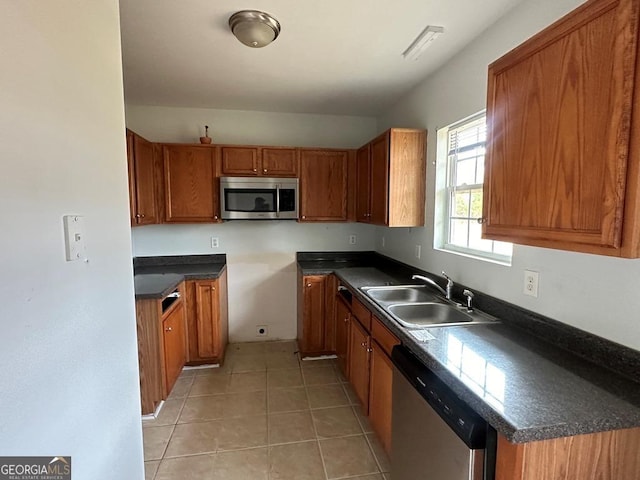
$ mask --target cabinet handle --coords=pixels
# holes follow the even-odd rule
[[[167,332],[171,332],[172,331],[172,327],[169,327],[165,328],[166,333]]]

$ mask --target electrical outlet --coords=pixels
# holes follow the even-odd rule
[[[524,287],[523,294],[534,297],[538,298],[539,273],[534,271],[528,270],[524,270]]]
[[[219,248],[219,238],[217,237],[211,237],[211,248]]]
[[[415,248],[415,257],[418,259],[420,259],[421,255],[421,245],[416,245]]]
[[[357,236],[355,234],[351,234],[350,236],[349,234],[349,244],[351,245],[355,245],[357,242]]]
[[[268,335],[268,327],[265,325],[260,325],[256,326],[256,336],[263,337],[269,336]]]

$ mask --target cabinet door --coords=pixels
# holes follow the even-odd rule
[[[326,305],[327,275],[303,276],[302,283],[302,332],[299,332],[300,349],[303,354],[314,353],[321,353],[325,351],[325,329]]]
[[[233,175],[248,176],[259,175],[258,152],[258,147],[221,147],[221,156],[222,160],[221,167],[221,171],[223,175]]]
[[[185,327],[184,306],[181,300],[179,305],[172,309],[162,322],[163,326],[164,360],[165,358],[165,386],[167,394],[170,392],[182,369],[186,361],[185,332]]]
[[[300,150],[300,221],[346,221],[348,216],[347,196],[348,176],[348,163],[349,155],[348,151],[322,150]]]
[[[349,356],[349,339],[350,317],[350,311],[348,307],[341,298],[338,298],[336,302],[336,350],[337,362],[343,373],[347,379],[349,376],[348,362]]]
[[[639,8],[636,1],[595,0],[588,2],[489,66],[487,113],[488,130],[482,229],[485,238],[546,247],[611,254],[621,245],[622,224],[634,86]]]
[[[156,169],[153,144],[128,129],[126,133],[129,185],[131,226],[159,223],[155,178]]]
[[[218,294],[216,281],[196,281],[194,286],[195,288],[197,347],[197,355],[199,359],[208,358],[214,358],[219,356],[219,334],[218,330],[220,305]]]
[[[349,379],[362,405],[364,413],[368,414],[369,404],[370,358],[370,337],[366,331],[357,320],[353,319],[350,326],[349,375]]]
[[[402,227],[423,226],[425,218],[426,164],[426,143],[427,131],[422,129],[408,129],[394,128],[389,131],[388,194],[387,220],[390,227]]]
[[[370,159],[370,145],[368,144],[358,150],[356,154],[356,174],[357,178],[356,183],[356,221],[368,223],[371,221],[370,204],[370,199],[371,191],[370,186],[371,182]]]
[[[297,152],[295,148],[270,148],[265,147],[261,148],[262,167],[261,175],[272,176],[295,177],[297,174]]]
[[[165,173],[165,186],[166,222],[218,222],[218,185],[214,174],[215,170],[215,163],[214,148],[208,147],[181,145],[172,145],[163,147],[163,154]]]
[[[370,216],[370,222],[379,225],[388,225],[389,179],[389,132],[387,132],[371,142],[371,161],[370,165],[371,171]]]
[[[387,454],[391,453],[392,387],[393,371],[392,362],[387,356],[381,346],[376,341],[371,341],[371,361],[369,405],[369,420],[374,430],[377,434]]]

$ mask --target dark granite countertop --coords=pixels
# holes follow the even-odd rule
[[[157,257],[134,257],[134,286],[136,299],[160,299],[171,293],[183,280],[202,280],[218,278],[226,266],[226,255],[220,255],[161,256]]]
[[[393,284],[416,284],[409,278],[418,270],[383,257],[373,258],[367,253],[358,266],[340,267],[339,262],[332,265],[330,257],[323,272],[319,263],[299,256],[298,264],[304,274],[333,272],[402,342],[405,346],[497,430],[512,442],[519,443],[640,426],[640,372],[634,369],[640,357],[640,353],[586,333],[565,328],[564,337],[558,337],[560,329],[551,321],[527,312],[539,322],[535,327],[522,328],[524,313],[507,304],[496,306],[497,299],[477,297],[490,313],[500,319],[500,323],[428,328],[433,339],[421,342],[358,289],[363,286]],[[573,343],[572,334],[598,347],[595,358],[587,359],[565,348]],[[614,373],[614,367],[624,364],[632,368]],[[553,330],[554,345],[545,329]],[[601,363],[609,357],[613,357],[610,363]]]

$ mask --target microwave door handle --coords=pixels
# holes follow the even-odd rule
[[[277,183],[276,185],[276,217],[279,217],[280,209],[280,187]]]

